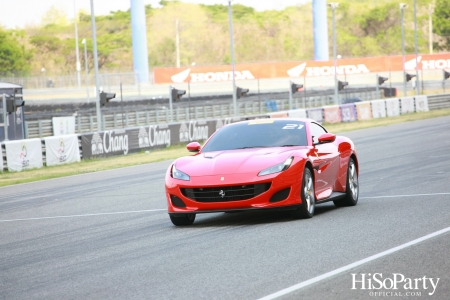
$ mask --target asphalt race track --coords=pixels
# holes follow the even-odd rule
[[[164,162],[14,186],[0,189],[0,299],[261,299],[376,299],[386,298],[409,299],[449,299],[450,283],[450,117],[438,118],[346,133],[355,143],[360,163],[360,199],[357,206],[349,208],[336,208],[330,203],[316,207],[316,215],[310,220],[292,220],[287,212],[246,212],[230,214],[223,213],[198,215],[193,227],[174,227],[167,216],[163,185],[164,173],[170,162]],[[391,286],[393,279],[404,279],[417,283],[406,290],[404,282],[398,284],[396,290]],[[371,279],[375,273],[382,285]]]

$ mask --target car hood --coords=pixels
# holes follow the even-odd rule
[[[285,161],[288,157],[293,156],[296,151],[306,148],[307,147],[297,147],[293,148],[278,147],[276,148],[262,148],[240,149],[201,153],[193,156],[179,158],[175,162],[177,169],[191,176],[199,176],[222,175],[241,173],[258,173],[262,170]]]

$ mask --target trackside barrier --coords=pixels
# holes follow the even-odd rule
[[[352,122],[357,120],[357,115],[356,106],[353,104],[345,104],[340,106],[341,116],[341,121],[344,122]]]
[[[45,153],[46,161],[46,165],[49,166],[58,165],[75,162],[79,162],[81,158],[78,143],[78,136],[74,134],[70,135],[66,135],[47,137],[44,138]]]
[[[257,116],[230,118],[223,118],[212,120],[194,120],[187,122],[168,124],[142,126],[133,128],[111,130],[75,135],[67,135],[37,139],[33,139],[5,142],[6,150],[6,158],[2,165],[6,163],[9,171],[19,171],[23,169],[38,168],[42,167],[44,163],[48,166],[74,162],[89,158],[121,155],[166,147],[177,144],[206,140],[218,129],[227,124],[250,119],[268,118],[268,115],[258,115]],[[40,154],[40,163],[35,163],[38,159]],[[12,168],[11,163],[15,164]]]
[[[357,119],[360,120],[367,120],[372,119],[372,112],[371,103],[369,102],[358,102],[360,103],[355,103]]]
[[[323,110],[324,122],[329,123],[340,123],[342,119],[341,118],[341,114],[340,107],[338,106],[327,106],[329,107],[324,107]]]
[[[386,104],[386,113],[387,117],[399,116],[400,114],[400,104],[399,99],[395,98],[391,98],[393,99],[387,99],[385,100]]]
[[[42,167],[44,162],[48,165],[60,164],[96,157],[123,155],[130,153],[163,148],[171,145],[206,140],[218,129],[227,124],[250,119],[289,117],[293,118],[306,117],[313,119],[320,123],[324,122],[346,122],[391,116],[412,112],[428,111],[428,96],[418,96],[383,100],[375,100],[353,104],[347,104],[339,106],[332,106],[310,109],[299,109],[246,117],[224,118],[209,120],[194,120],[176,123],[140,126],[132,128],[108,130],[100,132],[93,132],[77,135],[60,136],[44,139],[31,139],[3,142],[0,148],[2,152],[0,159],[1,171],[6,167],[11,171],[19,171],[26,169]]]
[[[43,162],[41,140],[39,139],[25,139],[27,140],[8,141],[4,142],[6,151],[6,159],[7,167],[9,171],[20,171],[28,169],[39,168],[43,167]]]

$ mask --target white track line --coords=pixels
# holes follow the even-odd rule
[[[405,197],[409,197],[426,196],[443,195],[450,195],[450,192],[446,192],[448,193],[439,193],[421,194],[403,195],[397,195],[383,196],[361,197],[358,199],[370,199],[387,198]]]
[[[94,216],[113,215],[123,214],[140,213],[152,212],[161,211],[167,211],[167,209],[152,209],[154,210],[149,210],[129,211],[120,212],[102,213],[91,214],[77,215],[57,216],[47,217],[30,218],[16,219],[4,220],[0,220],[0,222],[9,222],[20,221],[39,220],[52,219],[65,218],[86,217]]]
[[[302,282],[259,299],[257,300],[269,300],[277,298],[298,290],[320,281],[344,272],[369,262],[388,255],[424,241],[445,233],[450,232],[450,227],[448,227],[443,229],[406,243],[390,249],[379,253],[358,261],[334,270],[310,279]]]

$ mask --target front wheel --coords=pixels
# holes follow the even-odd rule
[[[356,165],[353,159],[350,159],[348,167],[347,176],[346,189],[346,193],[345,198],[338,200],[334,201],[335,207],[350,206],[354,206],[356,205],[358,201],[359,191],[359,185],[357,172],[356,167]]]
[[[311,172],[309,168],[305,168],[303,174],[303,179],[302,183],[301,196],[302,204],[297,209],[293,211],[293,217],[296,219],[305,218],[309,218],[313,217],[315,209],[315,204],[314,183],[313,178]]]
[[[188,214],[180,215],[175,216],[170,214],[170,218],[173,224],[177,226],[183,226],[192,225],[195,220],[196,214],[192,213]]]

